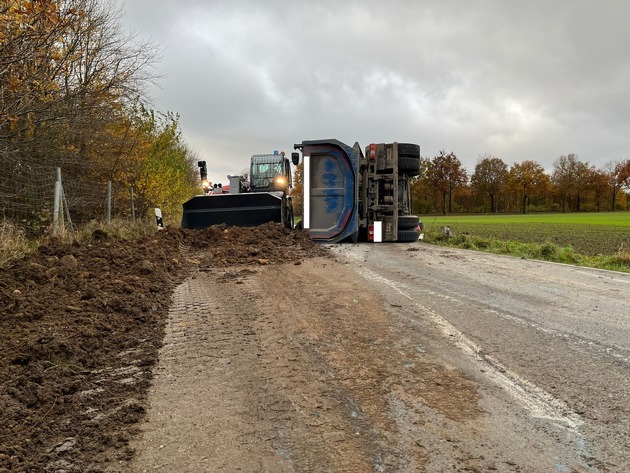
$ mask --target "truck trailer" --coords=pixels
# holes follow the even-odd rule
[[[421,235],[421,225],[418,216],[411,214],[411,192],[409,179],[420,174],[420,149],[418,145],[409,143],[371,144],[366,147],[364,154],[358,143],[351,147],[335,139],[305,141],[293,146],[302,153],[304,182],[303,213],[302,226],[314,241],[332,243],[345,241],[392,242],[415,242]]]

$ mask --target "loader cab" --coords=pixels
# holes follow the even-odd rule
[[[250,180],[250,192],[285,191],[292,187],[292,179],[289,159],[285,157],[284,152],[265,155],[255,155],[251,157]]]

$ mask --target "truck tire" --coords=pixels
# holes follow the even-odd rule
[[[410,177],[418,176],[420,173],[420,157],[398,156],[398,169],[399,173],[403,173]]]
[[[419,158],[420,156],[420,149],[419,145],[415,144],[407,143],[398,143],[398,156],[416,157]]]
[[[419,238],[419,233],[417,230],[413,229],[399,229],[398,232],[398,237],[397,241],[400,242],[414,242],[418,240]]]
[[[407,215],[403,216],[398,216],[398,229],[412,229],[416,228],[419,224],[419,217],[415,215]]]

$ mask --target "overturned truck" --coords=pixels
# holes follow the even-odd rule
[[[341,241],[400,242],[414,242],[421,236],[421,225],[418,216],[411,214],[411,192],[409,179],[420,174],[420,150],[418,145],[409,143],[371,144],[365,148],[365,155],[357,143],[351,147],[337,140],[324,140],[304,141],[293,146],[302,152],[304,181],[303,226],[313,240],[332,243]]]
[[[420,150],[418,145],[409,143],[371,144],[362,151],[358,143],[351,147],[335,139],[305,141],[293,146],[301,151],[303,164],[303,217],[300,224],[315,242],[334,243],[343,241],[398,242],[414,242],[421,236],[421,225],[419,218],[411,213],[410,178],[420,174]],[[290,228],[293,224],[293,209],[290,195],[291,173],[289,160],[282,155],[256,155],[252,157],[248,186],[243,186],[242,179],[230,179],[230,194],[197,196],[185,203],[182,222],[182,228],[202,228],[221,223],[237,226],[254,226],[270,221],[277,221]],[[300,154],[294,151],[291,162],[296,166],[300,160]]]

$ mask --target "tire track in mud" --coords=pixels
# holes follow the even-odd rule
[[[292,471],[281,456],[275,454],[272,443],[284,429],[282,415],[287,409],[286,403],[265,388],[265,378],[260,370],[250,369],[259,363],[257,351],[248,348],[257,341],[253,326],[255,319],[246,309],[252,302],[252,297],[217,288],[216,278],[199,272],[196,277],[185,282],[175,292],[170,318],[150,400],[149,424],[155,422],[155,429],[145,431],[145,455],[140,455],[136,464],[137,471],[228,471],[239,468],[251,471]],[[249,425],[243,421],[257,416],[268,405],[271,413],[261,422]],[[234,451],[234,445],[238,445],[240,450]]]
[[[370,471],[371,446],[362,439],[358,440],[359,432],[349,413],[347,392],[329,383],[331,376],[324,361],[318,360],[312,339],[294,323],[295,307],[281,298],[269,297],[269,286],[286,287],[290,281],[244,271],[225,270],[217,274],[199,273],[177,288],[150,399],[151,404],[143,438],[134,445],[138,455],[133,465],[133,471]]]

